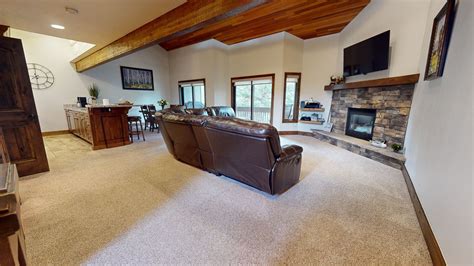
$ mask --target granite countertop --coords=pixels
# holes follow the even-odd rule
[[[128,108],[134,107],[131,105],[122,105],[116,104],[104,105],[100,104],[94,105],[86,105],[86,107],[79,107],[75,104],[64,104],[64,109],[72,110],[77,111],[87,112],[88,108],[105,108],[130,107]]]
[[[97,105],[86,105],[87,108],[106,108],[123,107],[133,107],[133,105],[129,105],[113,104],[105,105],[99,104],[95,104]]]

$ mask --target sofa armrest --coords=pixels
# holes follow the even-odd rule
[[[303,149],[301,146],[295,145],[285,145],[283,146],[282,147],[282,151],[280,154],[279,158],[277,158],[277,161],[280,161],[288,159],[294,156],[300,155],[302,153]]]
[[[295,145],[286,145],[282,147],[282,151],[276,161],[272,169],[271,178],[271,194],[280,194],[284,192],[297,183],[298,183],[301,171],[302,155],[303,148],[299,146]]]

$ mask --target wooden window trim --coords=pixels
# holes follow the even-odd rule
[[[299,117],[299,106],[300,98],[301,78],[301,73],[299,72],[285,72],[284,79],[284,85],[283,102],[282,119],[282,123],[298,123]],[[294,112],[293,119],[291,120],[285,118],[285,107],[286,101],[287,77],[291,75],[292,76],[298,76],[298,83],[297,83],[295,99],[294,106]]]
[[[204,103],[204,107],[208,106],[207,105],[207,101],[206,84],[206,79],[204,78],[200,79],[198,79],[184,80],[178,81],[178,85],[179,101],[181,105],[185,105],[184,102],[182,90],[181,83],[189,83],[202,82],[204,86],[204,98],[205,102]],[[192,86],[192,94],[193,108],[195,108],[194,105],[195,100],[194,97],[194,89]]]
[[[246,76],[233,77],[230,79],[231,95],[231,104],[232,108],[236,111],[235,104],[235,89],[233,84],[233,80],[244,79],[249,79],[265,77],[271,77],[272,83],[272,92],[271,101],[270,120],[270,124],[273,124],[273,118],[274,102],[275,82],[275,73],[272,73],[268,74],[262,74],[258,75]],[[253,112],[253,99],[252,97],[251,100],[251,115]],[[252,96],[253,97],[253,93]]]

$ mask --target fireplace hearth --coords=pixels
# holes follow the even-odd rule
[[[350,136],[365,140],[372,140],[375,123],[376,115],[376,109],[353,108],[349,107],[348,110],[347,117],[345,134]]]
[[[403,145],[409,116],[414,88],[414,84],[408,84],[397,86],[360,88],[358,89],[343,89],[333,91],[331,107],[331,113],[330,120],[333,125],[332,131],[339,134],[346,134],[347,124],[348,120],[349,108],[370,109],[377,110],[371,137],[374,140],[383,140],[387,141],[387,145],[398,144]],[[360,127],[354,129],[361,131],[368,128]],[[369,139],[369,136],[365,135],[362,139]]]

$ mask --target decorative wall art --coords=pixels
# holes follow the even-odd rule
[[[453,25],[454,17],[454,8],[455,0],[448,0],[436,17],[434,18],[432,31],[426,67],[424,80],[430,80],[435,79],[442,76],[446,58],[449,42],[450,37]]]
[[[136,68],[121,66],[121,73],[122,83],[123,89],[128,90],[154,90],[153,74],[152,70]]]

